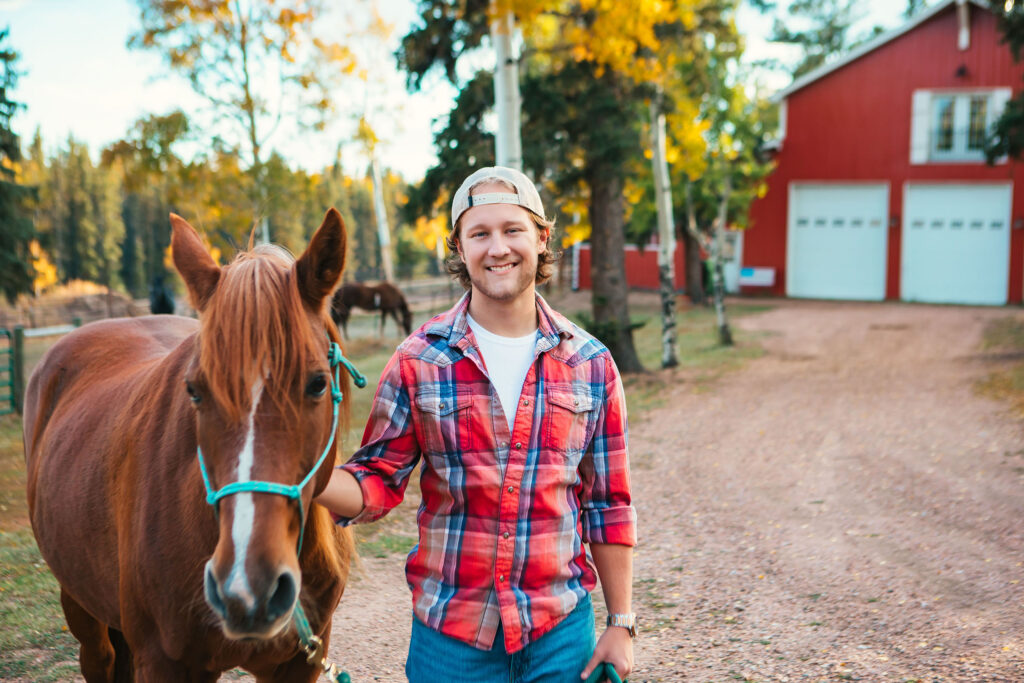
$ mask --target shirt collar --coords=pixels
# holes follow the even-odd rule
[[[538,330],[540,338],[537,347],[538,353],[555,348],[564,340],[573,338],[572,324],[563,316],[552,309],[538,292],[536,298],[539,325]],[[425,333],[432,336],[447,338],[449,346],[460,347],[466,338],[468,330],[468,309],[471,292],[466,292],[456,305],[426,328]]]

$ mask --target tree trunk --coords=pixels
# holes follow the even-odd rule
[[[704,305],[708,294],[705,290],[704,281],[704,261],[701,255],[701,242],[696,223],[692,181],[687,179],[685,185],[685,201],[686,215],[678,224],[678,232],[683,242],[686,273],[686,289],[692,305]]]
[[[511,11],[500,13],[498,9],[498,3],[492,0],[491,9],[495,18],[491,22],[490,33],[496,54],[496,66],[494,76],[495,105],[498,121],[498,130],[495,136],[496,150],[496,161],[498,165],[522,170],[521,114],[518,64],[513,53],[513,35],[515,28],[515,17]]]
[[[659,270],[659,286],[662,322],[662,369],[678,366],[676,352],[675,287],[674,259],[675,245],[673,226],[671,188],[666,157],[665,117],[660,108],[660,92],[658,97],[652,99],[650,106],[652,133],[652,159],[655,188],[659,242],[658,266]]]
[[[702,272],[704,266],[701,256],[699,243],[679,220],[677,226],[678,239],[683,243],[686,282],[685,287],[688,298],[693,305],[704,305],[706,294],[704,290]]]
[[[644,371],[634,346],[628,310],[628,288],[625,275],[624,204],[621,180],[612,174],[604,175],[594,174],[589,178],[592,258],[591,265],[592,297],[592,310],[596,329],[592,331],[609,349],[621,372],[627,373]]]
[[[714,302],[720,342],[722,346],[733,346],[733,341],[725,309],[724,298],[724,278],[722,262],[722,256],[728,211],[728,204],[731,193],[731,174],[727,169],[723,182],[723,188],[718,217],[716,221],[712,243],[712,251]]]

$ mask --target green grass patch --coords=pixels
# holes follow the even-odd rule
[[[373,529],[362,524],[357,533],[357,551],[361,557],[385,558],[394,555],[407,555],[418,540],[414,537],[407,535],[382,531],[375,533],[362,533],[361,529]]]
[[[17,531],[0,533],[0,678],[21,677],[36,681],[60,680],[73,676],[77,670],[77,643],[67,630],[59,599],[59,587],[40,555],[30,530],[24,529]]]
[[[0,417],[0,531],[9,531],[27,527],[27,510],[25,486],[25,470],[22,439],[22,422],[19,416],[11,414]]]
[[[745,362],[764,354],[759,342],[760,335],[744,332],[733,323],[741,317],[771,310],[772,306],[744,303],[727,307],[727,314],[734,342],[733,346],[723,346],[719,343],[717,319],[713,308],[693,307],[678,311],[676,315],[676,353],[679,367],[697,391],[706,391],[712,383],[724,374],[741,368]],[[631,319],[635,327],[633,334],[635,348],[642,365],[649,370],[660,370],[662,351],[662,330],[660,309],[656,306],[656,299],[648,297],[641,302],[630,302]],[[667,387],[681,380],[678,375],[658,372],[652,372],[625,377],[627,408],[631,421],[642,419],[645,413],[665,406]],[[589,319],[589,315],[585,312],[569,316],[578,324]]]
[[[1016,362],[1000,370],[993,372],[976,383],[976,389],[980,394],[1008,403],[1016,415],[1024,418],[1024,362]],[[1004,353],[1011,357],[1018,355],[1024,356],[1024,319],[1016,316],[1006,316],[989,322],[983,331],[981,346],[983,351]]]
[[[983,331],[982,350],[998,350],[1017,351],[1024,350],[1024,319],[1014,316],[1007,316],[989,322]]]

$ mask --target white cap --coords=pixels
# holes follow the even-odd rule
[[[451,211],[451,224],[454,228],[462,214],[473,206],[501,203],[521,206],[542,219],[545,218],[543,206],[538,192],[532,181],[520,171],[506,167],[496,166],[479,169],[465,179],[454,196]],[[515,193],[489,193],[470,195],[470,189],[475,185],[491,179],[511,184],[515,189]]]

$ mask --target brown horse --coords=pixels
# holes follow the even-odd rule
[[[345,283],[334,294],[331,307],[331,316],[335,323],[339,324],[347,337],[347,324],[352,308],[356,307],[369,311],[381,310],[380,335],[383,336],[386,317],[390,315],[407,336],[411,333],[412,316],[405,298],[399,289],[389,282],[383,282],[377,285],[368,285],[361,283]]]
[[[194,228],[172,214],[172,254],[200,320],[161,315],[88,324],[63,338],[41,360],[28,384],[24,420],[29,510],[39,548],[61,586],[61,600],[70,630],[80,642],[80,665],[86,681],[215,681],[224,670],[242,666],[260,681],[315,681],[319,672],[300,650],[297,634],[302,613],[324,643],[347,577],[353,546],[350,534],[335,527],[327,511],[311,500],[325,486],[333,467],[339,403],[350,385],[332,363],[342,359],[326,305],[343,272],[346,236],[340,215],[332,208],[298,261],[273,245],[251,248],[222,269],[210,258]]]

